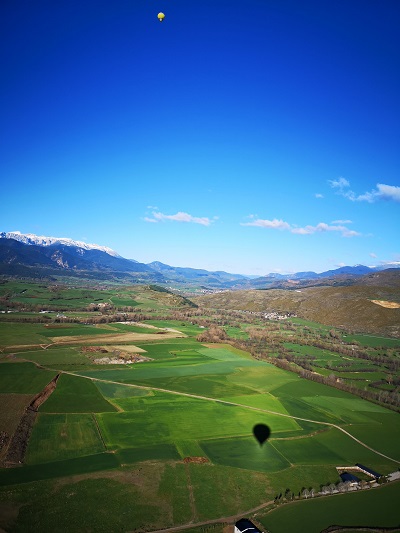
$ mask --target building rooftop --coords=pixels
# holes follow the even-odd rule
[[[243,519],[238,520],[235,524],[235,528],[236,528],[242,533],[246,532],[247,533],[263,533],[248,519],[243,518]]]
[[[360,469],[364,470],[376,478],[380,478],[381,476],[382,475],[365,466],[359,463],[356,463],[356,467],[357,465]]]

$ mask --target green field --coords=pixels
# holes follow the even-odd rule
[[[290,467],[290,464],[277,449],[269,442],[262,446],[252,436],[236,439],[234,438],[203,441],[200,443],[207,455],[214,463],[250,470],[262,472],[276,472]]]
[[[66,374],[62,374],[59,379],[55,390],[47,401],[41,407],[39,411],[49,413],[94,413],[112,411],[116,410],[100,393],[97,387],[89,380]]]
[[[308,533],[318,533],[331,525],[353,526],[398,527],[399,523],[398,503],[400,496],[400,482],[392,485],[382,487],[377,490],[364,491],[350,494],[337,495],[332,497],[315,498],[307,501],[297,502],[282,506],[266,515],[261,513],[257,515],[257,520],[268,529],[269,533],[297,533],[302,530]]]
[[[45,463],[77,457],[97,454],[105,451],[97,426],[96,422],[91,414],[40,414],[33,430],[29,443],[26,459],[26,464],[38,464]]]
[[[179,329],[187,337],[135,343],[150,360],[127,364],[93,365],[93,352],[83,349],[80,337],[134,332],[147,333],[158,331],[139,325],[112,321],[108,324],[56,323],[50,312],[49,325],[14,321],[0,322],[2,353],[0,363],[0,429],[11,436],[31,400],[60,372],[56,388],[39,409],[28,444],[23,466],[0,470],[0,527],[7,531],[103,531],[148,531],[235,515],[267,503],[288,488],[297,496],[304,486],[315,488],[339,481],[337,466],[351,466],[359,462],[385,475],[400,468],[400,414],[349,393],[298,376],[239,349],[226,344],[199,343],[196,335],[208,330],[189,319],[169,319],[166,303],[175,309],[177,296],[138,287],[97,290],[65,287],[56,292],[45,285],[29,284],[24,293],[21,284],[0,285],[15,301],[65,304],[72,309],[102,301],[128,307],[143,307],[155,318],[144,322],[159,328]],[[331,328],[295,319],[290,330],[280,325],[272,331],[281,333],[284,345],[299,357],[317,357],[316,371],[330,375],[335,364],[342,378],[360,376],[370,379],[386,375],[386,370],[371,361],[343,357],[337,352],[290,341],[294,327],[328,336]],[[381,494],[398,495],[395,483],[383,488],[285,505],[270,512],[260,511],[255,518],[273,533],[291,531],[292,510],[317,504],[316,523],[327,527],[332,507],[347,515],[346,504],[336,505],[353,498],[354,506],[381,504]],[[253,326],[241,318],[224,328],[233,337],[247,343]],[[260,422],[270,427],[270,437],[261,447],[254,437],[252,428]],[[51,337],[77,337],[75,346],[50,346],[45,349]],[[391,359],[397,357],[393,343],[386,343]],[[308,512],[300,510],[293,514],[305,520]],[[387,504],[388,519],[380,525],[393,523]],[[373,353],[370,338],[364,341]],[[0,457],[5,458],[7,440]],[[354,374],[365,367],[371,371]],[[204,524],[200,532],[209,532]]]
[[[39,392],[55,377],[56,373],[55,371],[49,371],[37,368],[33,363],[19,363],[0,363],[0,393],[35,394]]]

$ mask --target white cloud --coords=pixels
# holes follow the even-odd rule
[[[368,191],[363,194],[356,196],[353,192],[350,199],[354,201],[365,201],[371,203],[381,200],[392,201],[400,202],[400,187],[377,183],[377,189],[373,189],[372,191]]]
[[[195,217],[187,213],[183,212],[179,212],[173,215],[167,215],[160,212],[153,212],[153,219],[146,217],[143,219],[147,222],[158,222],[173,221],[180,222],[193,223],[202,225],[207,226],[211,225],[212,221],[207,217]]]
[[[398,186],[393,186],[382,184],[377,184],[377,187],[380,195],[382,199],[391,199],[396,201],[400,201],[400,187]]]
[[[157,223],[157,220],[149,218],[150,217],[145,217],[142,219],[146,222],[153,223]]]
[[[282,220],[275,219],[271,220],[256,219],[253,222],[243,223],[240,225],[247,226],[255,226],[267,228],[278,229],[282,230],[286,229],[290,230],[290,225]]]
[[[340,177],[336,180],[328,180],[332,188],[336,188],[340,190],[342,190],[350,186],[350,182],[346,179],[342,177]]]
[[[400,261],[380,261],[380,265],[383,266],[387,266],[388,268],[393,267],[391,268],[396,268],[400,267]]]
[[[353,222],[350,220],[335,220],[330,223],[334,224],[350,224]]]
[[[330,225],[323,222],[318,223],[316,226],[309,225],[302,227],[298,227],[282,220],[275,219],[271,220],[265,219],[257,219],[253,221],[245,223],[241,223],[242,226],[254,226],[272,229],[287,230],[294,234],[307,235],[324,232],[339,232],[344,237],[360,236],[361,234],[348,228],[342,224],[336,225]]]
[[[377,255],[375,253],[371,252],[369,255],[371,256],[369,257],[376,258],[377,258]]]
[[[343,237],[349,237],[358,236],[361,234],[355,231],[350,230],[346,227],[342,225],[329,225],[325,223],[321,222],[314,226],[308,225],[302,228],[293,228],[290,232],[297,234],[312,234],[320,232],[340,232]]]
[[[315,198],[322,199],[320,198],[324,198],[324,195],[320,193],[316,193],[315,196]]]
[[[328,180],[328,181],[332,188],[336,189],[338,194],[352,201],[364,201],[371,203],[381,200],[400,202],[400,187],[379,183],[375,186],[377,188],[359,195],[350,189],[350,182],[344,178],[341,177],[336,180]]]

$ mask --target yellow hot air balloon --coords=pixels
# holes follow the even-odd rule
[[[161,22],[163,21],[165,17],[164,13],[160,12],[157,17],[158,17],[159,21]]]

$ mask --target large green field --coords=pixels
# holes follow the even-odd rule
[[[299,533],[297,532],[318,533],[333,524],[340,526],[361,527],[399,527],[399,520],[398,503],[400,496],[400,482],[392,485],[382,487],[377,490],[371,490],[348,494],[337,495],[330,497],[317,498],[285,505],[267,514],[260,513],[257,517],[258,521],[267,528],[270,533]]]
[[[398,495],[398,483],[342,496],[332,496],[282,505],[275,510],[274,499],[289,488],[296,496],[307,486],[319,492],[320,486],[340,481],[336,467],[362,463],[386,476],[400,467],[400,426],[398,413],[349,393],[306,379],[226,344],[200,343],[195,337],[206,330],[188,320],[155,317],[147,325],[181,331],[186,337],[123,343],[126,351],[136,345],[149,360],[126,364],[95,364],[87,340],[89,333],[102,335],[152,332],[143,325],[116,322],[98,325],[53,323],[51,327],[36,323],[0,322],[1,346],[5,347],[0,359],[0,394],[4,411],[0,417],[0,430],[11,436],[29,402],[60,372],[56,388],[39,408],[27,445],[23,465],[0,469],[0,527],[7,531],[147,531],[247,514],[254,507],[266,505],[254,518],[272,533],[291,532],[297,515],[301,524],[314,504],[319,530],[333,523],[334,509],[340,509],[347,521],[347,498],[355,508],[381,506],[388,518],[379,525],[392,525],[392,509],[382,495]],[[128,300],[149,301],[148,309],[165,309],[164,303],[147,290],[89,291],[70,289],[68,301],[108,299],[129,305]],[[309,353],[318,358],[321,364],[343,362],[338,353],[294,343],[285,344],[301,357]],[[7,287],[14,290],[15,298],[46,300],[59,297],[46,287],[32,288],[21,294],[17,285]],[[77,338],[74,346],[35,346],[57,336]],[[262,445],[253,436],[253,427],[261,422],[270,428],[269,439]],[[245,327],[236,325],[231,331],[238,339],[246,339]],[[364,514],[366,523],[379,524],[371,510]],[[316,323],[299,323],[299,327],[318,328]],[[6,438],[0,458],[4,459],[9,442]],[[93,345],[94,353],[100,353],[97,340]],[[79,336],[85,337],[85,348],[79,342]]]

